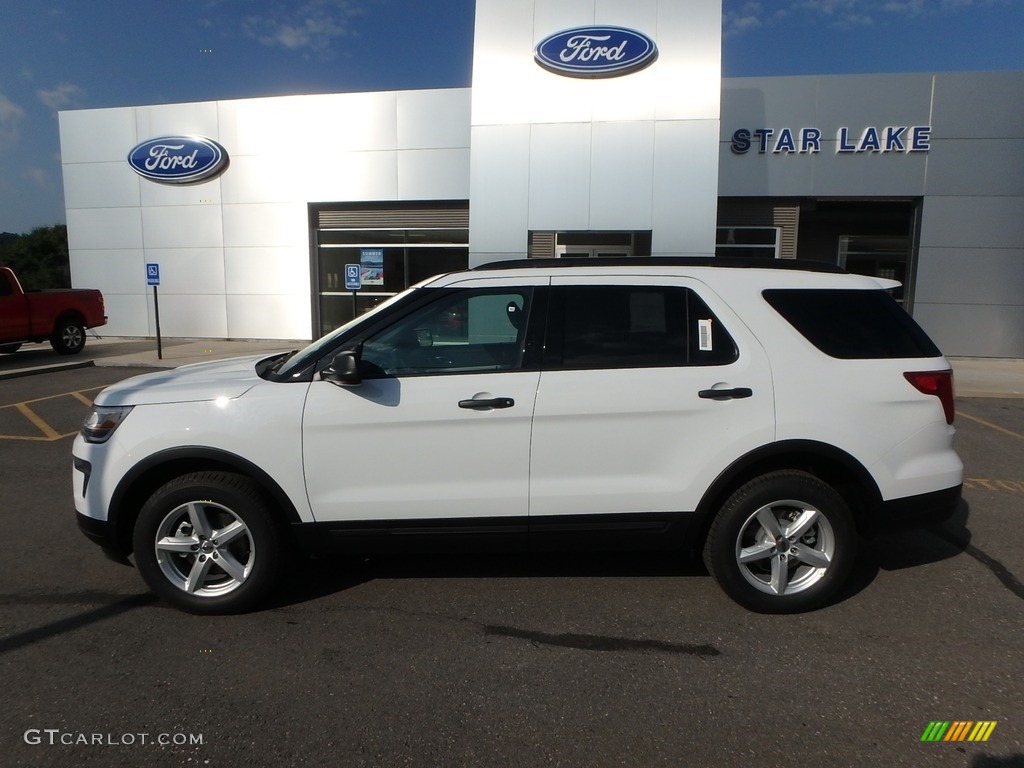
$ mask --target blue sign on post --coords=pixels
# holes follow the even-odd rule
[[[147,284],[151,286],[157,286],[160,284],[159,263],[147,263],[146,266],[147,280]]]
[[[361,288],[361,264],[345,264],[345,290],[356,291]]]

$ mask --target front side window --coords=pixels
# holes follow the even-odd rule
[[[531,294],[529,287],[511,290],[441,290],[437,299],[421,307],[364,341],[360,358],[363,375],[367,378],[390,376],[431,375],[517,370],[522,366]]]
[[[545,369],[603,369],[665,367],[728,364],[736,359],[736,347],[730,335],[702,300],[690,289],[674,286],[619,286],[588,285],[553,288],[545,353]]]

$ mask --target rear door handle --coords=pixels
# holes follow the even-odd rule
[[[703,399],[710,399],[718,401],[747,398],[752,396],[753,392],[750,388],[742,387],[737,388],[725,389],[708,389],[699,391],[698,396]]]
[[[503,397],[498,398],[478,399],[470,399],[460,400],[458,404],[459,408],[478,410],[501,409],[509,408],[514,406],[515,402],[513,398]]]

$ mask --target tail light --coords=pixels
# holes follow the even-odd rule
[[[953,376],[952,370],[945,370],[941,371],[919,372],[904,372],[905,378],[920,392],[938,397],[942,405],[947,423],[952,425],[955,414]]]

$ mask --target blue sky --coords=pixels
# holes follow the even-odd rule
[[[64,221],[57,116],[59,110],[310,93],[454,87],[471,85],[474,0],[0,0],[0,232],[20,232]],[[978,70],[1024,70],[1024,0],[723,0],[723,75],[729,76]]]

